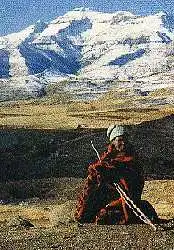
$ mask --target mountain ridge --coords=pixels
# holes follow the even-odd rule
[[[173,67],[173,45],[174,35],[172,17],[163,12],[157,14],[146,16],[137,16],[129,12],[124,11],[120,11],[113,13],[105,13],[92,11],[84,8],[77,8],[59,17],[48,23],[40,21],[19,32],[0,37],[0,59],[2,62],[0,69],[1,82],[14,83],[14,89],[18,86],[26,90],[30,87],[30,92],[34,95],[40,90],[57,78],[57,82],[62,79],[71,79],[116,80],[131,80],[135,81],[156,73],[170,72]],[[32,82],[34,87],[35,91],[32,91]]]

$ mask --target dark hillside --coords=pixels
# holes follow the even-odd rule
[[[56,131],[50,130],[36,130],[14,129],[3,128],[0,132],[1,137],[0,146],[1,163],[0,172],[1,183],[12,181],[32,180],[34,179],[68,177],[84,178],[86,176],[88,164],[97,158],[96,154],[91,145],[91,139],[99,152],[102,152],[105,148],[107,142],[106,133],[106,129],[92,129],[60,130]],[[129,126],[128,129],[130,140],[141,158],[141,165],[144,170],[146,179],[174,179],[174,154],[173,150],[174,146],[173,133],[174,135],[174,116],[172,115],[159,120],[149,122],[145,122],[139,125]]]
[[[14,129],[2,128],[0,132],[1,139],[0,144],[1,166],[0,171],[1,181],[28,179],[35,178],[60,177],[84,177],[88,163],[96,159],[96,154],[91,146],[91,139],[99,152],[102,152],[105,148],[107,142],[106,133],[106,129],[89,129],[63,130],[48,130]],[[142,166],[146,174],[151,175],[157,175],[157,178],[161,178],[166,175],[169,175],[172,179],[174,176],[173,164],[174,154],[173,150],[174,146],[173,134],[174,136],[174,115],[157,120],[148,122],[146,122],[139,125],[128,126],[129,139],[142,159]]]

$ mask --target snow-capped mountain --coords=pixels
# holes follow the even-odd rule
[[[104,80],[129,80],[134,82],[141,81],[141,86],[144,78],[146,83],[149,76],[160,73],[171,72],[174,64],[173,55],[174,57],[174,17],[168,15],[162,12],[154,15],[144,16],[137,16],[125,11],[121,11],[114,13],[107,13],[95,12],[88,9],[80,8],[82,9],[75,9],[57,18],[49,23],[45,23],[40,21],[20,32],[7,35],[0,38],[0,68],[1,86],[6,86],[0,90],[1,99],[9,99],[9,91],[25,93],[30,96],[35,96],[42,95],[46,84],[58,82],[63,79],[81,79]],[[170,85],[174,84],[170,80]]]

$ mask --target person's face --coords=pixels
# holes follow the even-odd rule
[[[120,152],[123,152],[125,150],[126,142],[125,138],[123,136],[119,136],[115,138],[112,142],[112,143],[115,147],[116,150]]]

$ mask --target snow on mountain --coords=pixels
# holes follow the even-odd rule
[[[71,78],[101,80],[112,80],[117,79],[120,81],[125,80],[138,81],[144,77],[148,77],[154,74],[169,72],[173,66],[174,41],[174,17],[170,16],[163,12],[154,15],[144,16],[137,16],[129,12],[121,11],[114,13],[104,13],[92,11],[88,9],[80,8],[71,11],[62,16],[58,17],[49,23],[45,23],[40,21],[20,32],[11,34],[0,38],[0,68],[1,86],[11,86],[25,88],[25,93],[29,92],[29,96],[35,96],[42,93],[45,85],[58,81]]]

